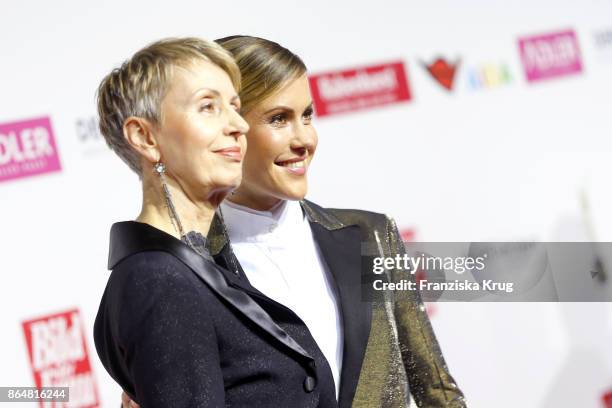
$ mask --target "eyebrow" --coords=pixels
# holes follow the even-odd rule
[[[192,97],[202,92],[203,91],[207,91],[212,93],[216,96],[220,97],[220,95],[219,91],[216,90],[211,88],[204,87],[196,90],[192,93]]]
[[[290,107],[285,105],[278,105],[264,112],[262,115],[266,115],[276,110],[284,110],[293,112],[294,111],[293,108]],[[313,102],[311,101],[304,110],[306,110],[313,107]]]
[[[215,89],[204,87],[198,89],[192,93],[192,98],[203,91],[207,91],[213,93],[216,97],[221,98],[221,96],[220,92]],[[230,102],[234,102],[238,100],[239,100],[239,96],[236,93],[230,100]]]

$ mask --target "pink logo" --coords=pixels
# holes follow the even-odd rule
[[[581,55],[577,38],[573,30],[558,32],[544,35],[521,38],[519,40],[519,47],[521,58],[523,64],[527,79],[530,82],[553,78],[582,72],[582,68]]]
[[[49,117],[35,119],[5,124],[0,124],[0,182],[34,175],[52,172],[61,170],[59,158]]]
[[[338,113],[363,109],[410,100],[411,96],[403,62],[394,62],[384,64],[340,71],[317,74],[309,77],[315,108],[318,116],[325,116]]]
[[[32,370],[36,387],[69,387],[69,403],[49,403],[41,401],[40,407],[62,407],[66,406],[75,407],[96,407],[100,405],[95,379],[90,365],[84,332],[79,311],[75,309],[28,321],[22,323]]]

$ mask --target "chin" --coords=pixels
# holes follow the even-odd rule
[[[298,201],[304,199],[307,192],[307,188],[301,188],[297,189],[287,189],[283,191],[281,195],[285,200],[294,201]]]
[[[229,175],[229,174],[225,177],[222,178],[222,182],[229,187],[233,189],[238,187],[241,184],[242,180],[242,172],[233,175]]]
[[[224,192],[228,194],[234,190],[240,185],[241,181],[241,177],[236,177],[232,178],[228,178],[218,179],[214,182],[212,190],[219,192]]]

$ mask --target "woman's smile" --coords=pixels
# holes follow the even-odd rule
[[[284,168],[292,174],[299,175],[305,175],[308,167],[307,162],[307,156],[301,156],[303,157],[298,157],[282,161],[275,162],[276,165]]]
[[[216,150],[213,152],[228,158],[236,162],[242,162],[242,149],[238,146],[230,146],[232,147],[228,147]]]

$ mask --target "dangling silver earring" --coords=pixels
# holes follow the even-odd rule
[[[169,214],[170,219],[175,229],[179,234],[181,238],[185,236],[182,224],[179,218],[175,207],[174,207],[171,195],[166,183],[165,178],[165,174],[166,168],[164,164],[160,161],[154,165],[154,171],[159,175],[161,184]]]

